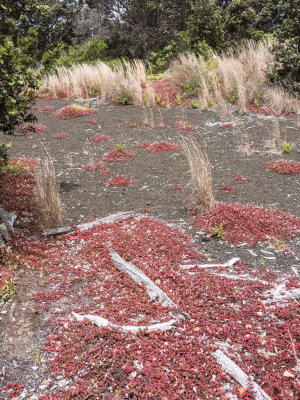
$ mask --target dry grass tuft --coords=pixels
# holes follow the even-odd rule
[[[44,229],[56,228],[62,225],[62,207],[53,161],[50,157],[46,157],[40,162],[37,174],[36,181],[35,193],[36,215],[39,228]]]
[[[188,208],[192,210],[192,212],[199,213],[205,213],[210,211],[214,204],[212,185],[211,166],[207,155],[200,147],[194,138],[185,138],[181,137],[181,146],[188,162],[190,179],[188,185],[189,192],[188,201]]]
[[[251,155],[252,153],[252,147],[247,134],[245,134],[241,136],[240,142],[238,147],[238,151],[243,155],[247,157]]]

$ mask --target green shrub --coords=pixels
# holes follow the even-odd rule
[[[6,166],[9,160],[8,149],[11,148],[11,143],[8,143],[0,142],[0,167]]]
[[[129,92],[123,92],[123,93],[119,95],[118,100],[119,103],[123,105],[129,105],[133,104],[133,98],[131,93]]]
[[[163,72],[168,68],[169,64],[173,58],[174,58],[178,55],[179,51],[177,43],[173,40],[166,46],[162,49],[151,53],[149,58],[150,68],[151,72],[155,74]]]
[[[193,78],[192,79],[186,82],[181,86],[184,92],[185,91],[189,96],[194,97],[195,97],[199,95],[201,91],[201,84],[198,78]]]

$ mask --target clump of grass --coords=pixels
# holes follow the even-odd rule
[[[189,177],[190,177],[188,185],[189,192],[188,201],[188,206],[194,213],[203,213],[208,212],[212,209],[214,202],[212,186],[211,166],[207,155],[201,148],[194,138],[185,138],[181,137],[181,146],[184,153],[187,158],[189,169]]]
[[[35,195],[36,215],[39,228],[44,229],[56,228],[62,225],[62,206],[53,161],[50,157],[47,157],[41,160],[36,178]]]

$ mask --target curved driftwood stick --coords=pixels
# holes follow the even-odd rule
[[[125,219],[130,217],[134,217],[135,213],[130,211],[128,212],[123,212],[114,214],[103,218],[97,219],[94,221],[88,223],[76,225],[74,226],[67,226],[63,227],[44,230],[41,234],[44,236],[56,235],[65,234],[71,233],[78,230],[80,231],[82,230],[89,229],[95,226],[107,223],[110,223],[118,220]]]
[[[174,324],[179,320],[173,319],[162,323],[158,323],[146,326],[141,326],[119,325],[111,323],[106,319],[99,316],[91,315],[83,315],[72,312],[72,314],[76,319],[78,321],[83,321],[86,319],[94,324],[99,327],[107,327],[113,329],[120,330],[126,332],[134,333],[143,332],[151,332],[159,330],[162,331],[166,331],[172,329]]]
[[[183,264],[178,266],[182,269],[188,270],[189,269],[197,267],[198,268],[209,268],[226,267],[230,267],[237,263],[239,260],[240,262],[240,258],[236,257],[237,258],[233,258],[226,263],[208,264],[193,264],[185,265]]]
[[[220,350],[216,350],[212,354],[225,372],[238,382],[240,385],[246,388],[250,387],[254,392],[255,400],[272,400],[262,388],[257,384],[245,373],[243,371],[240,367],[229,358]]]
[[[125,273],[131,277],[138,285],[145,287],[146,290],[151,300],[156,300],[158,299],[160,303],[164,306],[173,308],[177,308],[177,306],[151,279],[140,270],[132,264],[124,260],[119,254],[112,250],[111,249],[110,255],[114,264],[120,271]]]

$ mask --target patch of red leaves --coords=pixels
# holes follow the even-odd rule
[[[27,172],[32,172],[36,169],[40,162],[40,160],[36,158],[24,157],[16,157],[14,158],[13,158],[8,161],[8,165],[15,166],[19,166],[24,168],[27,169]]]
[[[11,382],[7,384],[4,387],[0,388],[0,391],[6,392],[10,399],[17,398],[14,396],[18,396],[23,390],[25,386],[22,383],[18,382]]]
[[[134,145],[134,148],[139,148],[141,149],[146,148],[150,146],[150,143],[148,142],[140,142],[142,143],[138,143]]]
[[[125,186],[129,185],[133,183],[133,180],[130,178],[123,176],[117,176],[108,180],[105,184],[106,186],[110,186],[115,187]]]
[[[246,181],[246,178],[244,176],[238,175],[236,177],[235,175],[232,179],[235,181]]]
[[[20,126],[20,128],[24,135],[29,135],[29,136],[35,133],[44,132],[47,128],[47,126],[42,124],[37,124],[27,123]]]
[[[176,97],[178,91],[174,82],[169,78],[163,78],[151,82],[149,83],[154,90],[156,97],[157,104],[161,107],[174,107],[178,106],[178,103]]]
[[[90,172],[102,169],[105,169],[106,168],[105,164],[101,163],[97,163],[93,164],[88,164],[81,167],[84,170]]]
[[[234,187],[230,185],[225,185],[221,187],[218,189],[221,190],[228,192],[233,193],[236,191],[235,187]]]
[[[8,211],[12,211],[16,212],[18,216],[26,214],[32,214],[33,210],[32,204],[33,198],[33,191],[34,177],[30,173],[26,173],[22,175],[7,175],[1,178],[0,183],[1,202],[1,206]]]
[[[273,107],[267,107],[269,106],[263,107],[258,107],[251,104],[247,104],[246,108],[247,112],[255,113],[259,114],[268,115],[273,115],[275,114],[274,109]]]
[[[102,157],[102,160],[108,162],[120,162],[126,160],[126,159],[134,157],[134,153],[129,151],[116,149],[106,154]]]
[[[47,338],[45,351],[52,355],[48,365],[54,375],[62,375],[71,381],[67,387],[43,396],[44,400],[61,400],[93,398],[111,399],[115,397],[147,400],[154,399],[226,399],[229,391],[240,399],[253,395],[251,388],[241,394],[240,386],[223,371],[212,355],[219,340],[229,346],[228,355],[274,399],[298,398],[300,393],[295,379],[297,375],[292,346],[299,352],[299,306],[293,301],[280,304],[264,302],[266,293],[276,282],[276,275],[267,270],[248,268],[238,264],[234,268],[234,275],[242,279],[232,280],[195,267],[192,274],[179,268],[180,263],[201,263],[202,258],[188,237],[177,228],[170,227],[154,219],[145,217],[128,219],[95,227],[88,231],[77,232],[57,240],[55,244],[42,245],[34,244],[34,256],[25,258],[24,263],[28,268],[41,268],[46,273],[44,290],[35,295],[37,310],[42,316],[45,308],[52,333]],[[166,332],[141,333],[134,335],[97,327],[87,321],[77,322],[70,316],[71,311],[99,315],[117,324],[141,325],[169,319],[168,308],[150,300],[145,290],[113,266],[109,253],[110,246],[126,260],[134,264],[150,277],[178,306],[178,311],[186,310],[192,319],[178,322],[173,330]],[[28,243],[19,242],[19,249],[28,248]],[[246,275],[254,277],[258,280],[242,280]],[[295,280],[289,284],[299,286],[299,282]],[[283,374],[289,370],[294,377]],[[214,272],[225,273],[223,268]]]
[[[96,125],[97,123],[97,119],[96,118],[86,121],[91,125]]]
[[[176,121],[175,127],[179,128],[182,131],[191,132],[195,130],[196,128],[196,127],[189,123],[185,121],[178,121],[177,123]]]
[[[54,109],[55,108],[50,106],[48,107],[42,107],[34,106],[30,109],[42,112],[49,111],[53,111]]]
[[[57,139],[62,139],[69,138],[70,136],[69,134],[65,133],[60,133],[62,134],[58,134],[52,135],[52,138]]]
[[[223,124],[222,125],[221,123],[220,128],[225,130],[233,128],[235,126],[231,123],[225,123]]]
[[[175,190],[180,190],[184,189],[184,186],[182,185],[175,185],[175,184],[170,187]]]
[[[105,170],[100,172],[100,175],[103,176],[109,176],[111,173],[112,172],[108,169]]]
[[[300,173],[300,162],[284,160],[273,160],[275,161],[266,162],[264,165],[267,170],[270,171],[276,172],[282,174],[289,174]]]
[[[55,113],[54,112],[54,117],[56,118],[65,120],[75,118],[93,114],[94,112],[95,114],[95,110],[90,109],[78,108],[71,106],[67,106],[62,108]]]
[[[204,216],[196,217],[193,223],[194,227],[203,229],[207,234],[211,233],[213,227],[222,226],[225,233],[224,240],[236,244],[246,242],[254,246],[258,242],[268,240],[268,237],[279,237],[286,240],[299,235],[300,224],[300,220],[289,214],[275,210],[269,210],[254,206],[239,204],[222,204],[216,204],[210,213]]]
[[[98,134],[100,135],[95,135],[91,140],[94,142],[99,142],[108,140],[112,139],[110,137],[105,135],[102,135]]]
[[[181,149],[181,147],[177,144],[166,142],[155,142],[147,147],[148,152],[153,153],[169,152],[173,151],[177,151]]]

